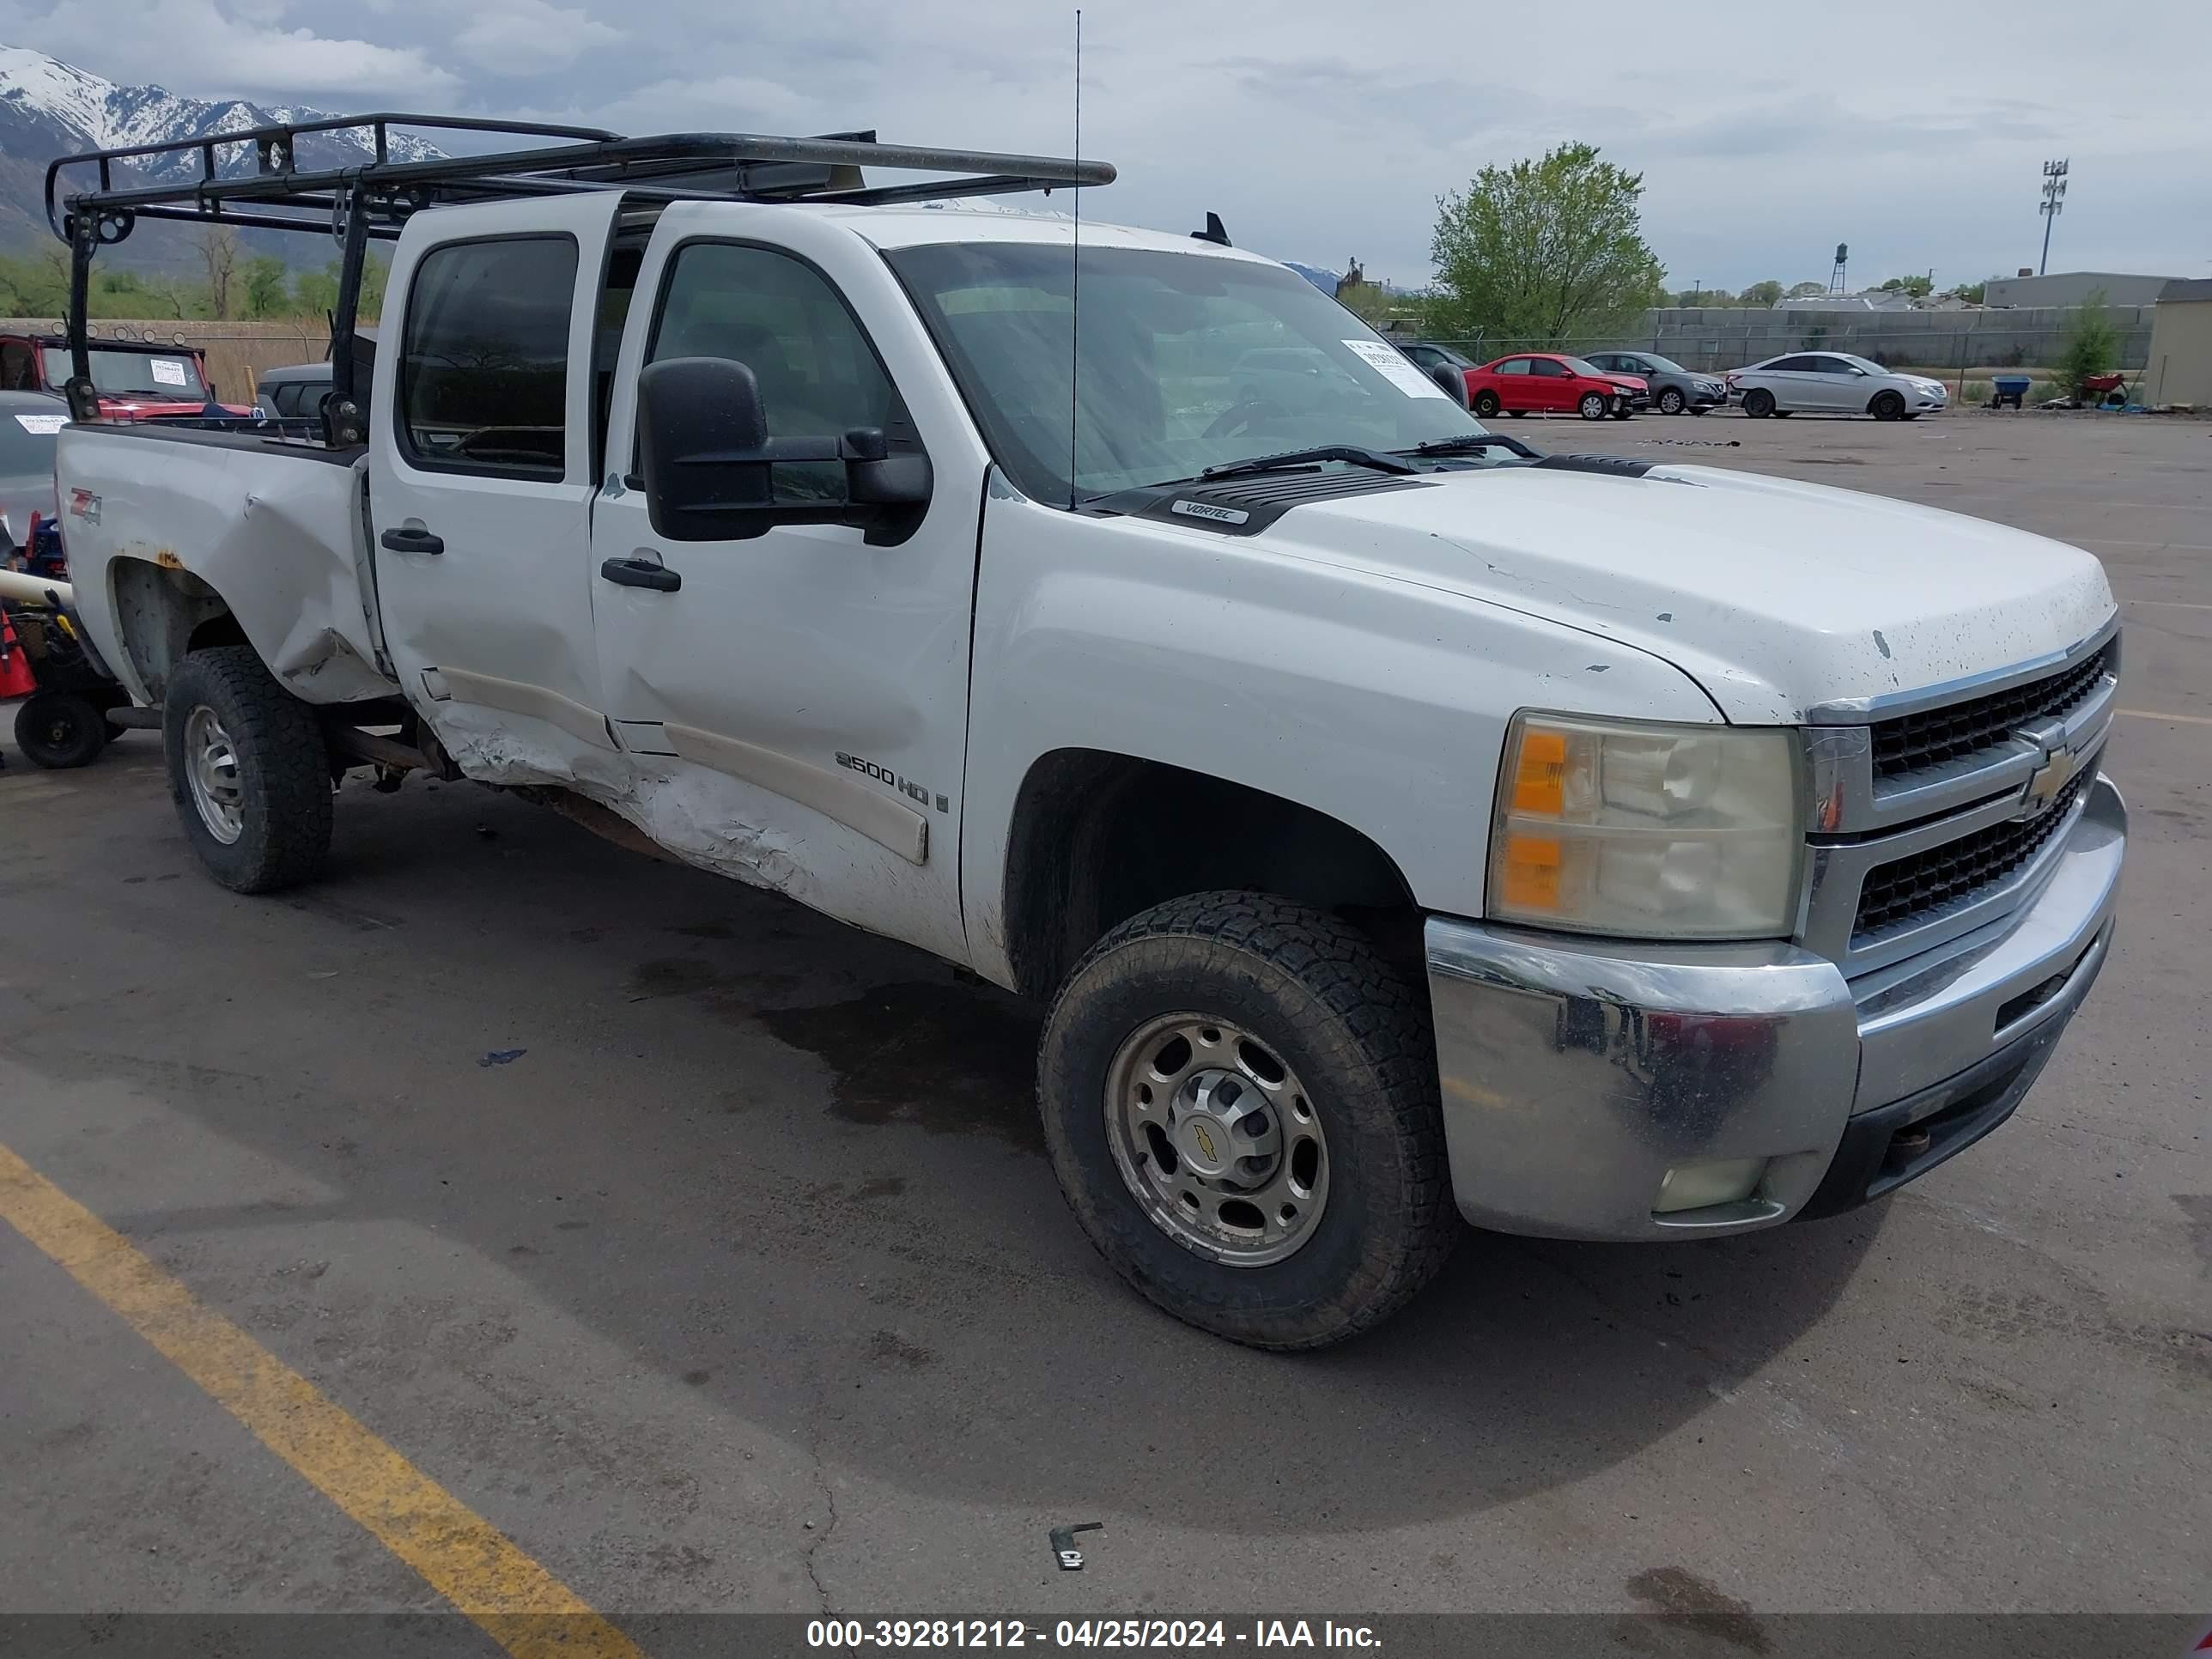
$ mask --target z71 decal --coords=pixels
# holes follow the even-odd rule
[[[885,784],[909,798],[927,810],[933,803],[931,792],[889,769],[848,753],[838,751],[834,757],[837,765]],[[934,796],[935,810],[941,813],[949,813],[949,797],[939,793]]]

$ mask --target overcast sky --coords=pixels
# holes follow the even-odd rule
[[[2051,266],[2212,276],[2212,0],[2136,0],[2123,8],[2055,0],[1674,7],[1630,0],[1369,8],[1346,0],[1093,0],[1085,7],[1084,151],[1116,162],[1121,182],[1085,199],[1086,213],[1181,231],[1218,210],[1240,246],[1334,268],[1357,253],[1374,276],[1425,282],[1435,198],[1484,166],[1583,138],[1645,178],[1644,229],[1675,287],[1826,277],[1834,243],[1850,242],[1855,280],[1935,268],[1939,286],[2036,263],[2040,163],[2069,155],[2073,185],[2053,240]],[[155,81],[180,94],[566,118],[636,132],[692,127],[801,132],[866,126],[905,141],[1064,154],[1070,143],[1073,8],[1007,0],[0,0],[0,41],[39,48],[120,82]]]

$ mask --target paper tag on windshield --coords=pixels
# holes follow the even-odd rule
[[[1340,342],[1408,397],[1448,398],[1448,393],[1395,349],[1380,342],[1348,339]]]
[[[154,380],[160,384],[182,387],[190,384],[185,363],[177,360],[155,358],[151,360],[150,369]]]
[[[61,415],[33,415],[17,414],[15,418],[18,424],[27,432],[41,435],[57,434],[67,421],[68,416]]]

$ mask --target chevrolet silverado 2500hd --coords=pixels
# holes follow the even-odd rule
[[[252,892],[310,878],[326,850],[336,775],[362,763],[558,793],[701,867],[774,890],[1049,1002],[1037,1088],[1053,1164],[1080,1224],[1120,1273],[1176,1316],[1245,1343],[1310,1347],[1364,1328],[1415,1292],[1467,1222],[1514,1231],[1623,1242],[1707,1238],[1842,1211],[1912,1180],[2002,1121],[2035,1079],[2110,949],[2126,814],[2100,767],[2120,660],[2114,602],[2099,562],[2076,549],[1943,511],[1735,471],[1535,453],[1492,434],[1370,330],[1285,268],[1220,243],[1062,220],[925,208],[851,170],[921,166],[979,191],[1109,177],[1097,165],[903,151],[847,140],[563,136],[565,149],[305,176],[273,166],[186,194],[109,190],[70,198],[79,263],[131,212],[350,212],[350,237],[397,240],[369,393],[356,403],[346,349],[317,435],[83,422],[61,437],[60,490],[78,604],[100,651],[138,701],[161,707],[173,793],[190,842],[219,881]]]

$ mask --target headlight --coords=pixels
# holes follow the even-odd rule
[[[1524,712],[1510,726],[1499,781],[1488,877],[1488,915],[1496,920],[1586,933],[1683,939],[1784,937],[1794,931],[1802,842],[1793,733],[1787,730],[1617,721]]]

